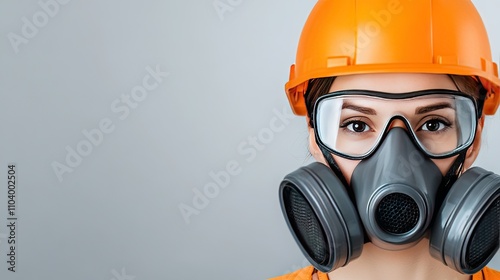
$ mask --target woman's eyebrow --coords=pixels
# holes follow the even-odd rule
[[[354,105],[348,102],[346,102],[342,104],[342,109],[348,109],[360,112],[361,113],[368,115],[377,115],[376,111],[373,109],[368,107],[364,107],[356,105]]]
[[[447,108],[455,110],[455,108],[451,103],[447,102],[443,102],[443,103],[434,104],[426,106],[418,107],[415,110],[415,114],[422,114],[442,109],[446,109]]]

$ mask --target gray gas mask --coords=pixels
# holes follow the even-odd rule
[[[354,192],[357,210],[370,241],[381,248],[392,250],[404,249],[413,245],[422,238],[431,222],[435,209],[437,191],[443,176],[436,165],[417,150],[402,128],[392,128],[376,153],[371,157],[360,162],[353,172],[351,186]]]
[[[435,146],[420,147],[425,139],[411,130],[410,122],[406,116],[404,121],[408,129],[397,127],[380,130],[387,132],[378,138],[372,149],[359,152],[364,155],[353,172],[350,186],[346,186],[330,168],[318,162],[302,167],[286,176],[281,183],[279,191],[281,207],[287,224],[300,248],[309,261],[320,271],[328,272],[343,266],[361,255],[364,242],[371,242],[378,247],[389,250],[402,250],[414,245],[423,238],[430,238],[430,254],[444,264],[462,273],[472,274],[483,268],[498,251],[500,240],[500,176],[478,167],[467,170],[450,186],[443,190],[443,177],[438,167],[433,163],[425,149],[440,152]],[[348,146],[342,146],[345,141],[338,136],[333,140],[327,140],[334,134],[317,130],[316,135],[325,135],[318,143],[330,142],[334,153],[345,152]],[[465,137],[454,137],[459,144],[468,141]],[[329,114],[330,119],[343,119]],[[467,122],[463,120],[462,131]],[[347,107],[333,104],[337,108]],[[440,147],[449,147],[442,143]]]

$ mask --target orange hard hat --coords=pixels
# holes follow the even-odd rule
[[[289,101],[294,113],[298,115],[306,115],[304,96],[309,80],[315,78],[366,73],[383,73],[396,72],[452,74],[478,77],[487,90],[487,94],[484,106],[484,113],[493,116],[500,102],[500,80],[498,76],[498,65],[492,61],[490,46],[486,30],[479,14],[470,0],[319,0],[310,14],[301,34],[295,64],[291,66],[289,79],[285,87]]]

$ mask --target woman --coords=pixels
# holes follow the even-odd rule
[[[312,265],[296,272],[274,279],[500,279],[500,273],[486,267],[499,248],[500,200],[500,176],[477,167],[470,168],[478,154],[485,115],[494,115],[500,101],[500,84],[497,65],[493,62],[486,32],[480,17],[470,0],[432,0],[426,1],[404,0],[319,0],[304,26],[299,44],[296,62],[292,67],[286,90],[294,114],[306,116],[309,127],[310,152],[318,162],[299,169],[286,176],[280,187],[280,199],[285,218],[295,240]]]

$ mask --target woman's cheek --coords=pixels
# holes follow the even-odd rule
[[[457,157],[458,156],[454,156],[454,157],[442,159],[432,159],[432,160],[436,166],[440,169],[442,175],[445,176],[453,164],[453,163]]]
[[[348,184],[350,185],[351,180],[353,172],[357,165],[359,164],[360,160],[351,160],[347,159],[334,155],[333,156],[334,159],[338,165]]]

